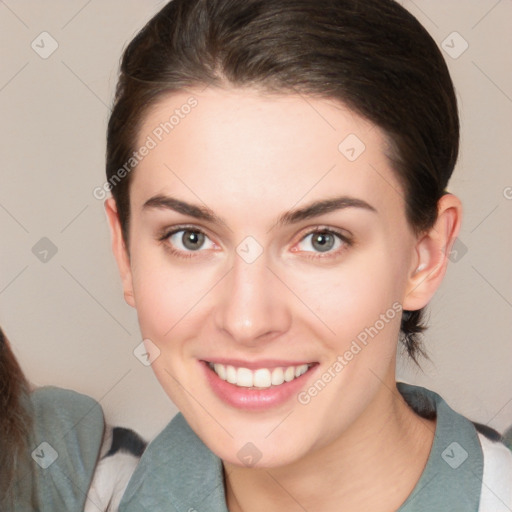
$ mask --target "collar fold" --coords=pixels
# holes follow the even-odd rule
[[[150,443],[131,479],[120,506],[119,512],[133,512],[166,510],[172,512],[228,512],[225,499],[222,461],[205,445],[189,426],[182,414],[178,413],[159,435]],[[478,512],[483,472],[483,454],[476,430],[470,421],[449,407],[438,394],[423,387],[397,382],[397,388],[409,405],[422,416],[438,415],[433,445],[426,466],[415,488],[397,512],[438,512],[445,509],[454,512]]]

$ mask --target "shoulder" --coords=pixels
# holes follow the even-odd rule
[[[36,463],[36,473],[40,510],[61,510],[64,502],[67,511],[104,512],[117,510],[122,495],[146,445],[145,441],[133,430],[106,424],[101,406],[93,398],[71,390],[48,386],[37,389],[30,394],[30,403],[34,420],[34,434],[32,458]]]
[[[483,473],[480,506],[480,511],[485,512],[489,511],[496,512],[506,512],[512,510],[512,452],[503,442],[502,436],[496,431],[485,426],[475,423],[475,427],[478,433],[478,437],[482,448],[484,464]]]
[[[104,425],[104,420],[102,408],[93,398],[75,391],[51,386],[46,386],[33,390],[29,396],[33,409],[33,413],[40,428],[43,428],[54,425],[64,426],[69,425],[74,427],[77,431],[82,429],[85,426],[95,426],[102,430]]]
[[[26,458],[19,462],[23,465],[16,487],[15,502],[17,511],[33,510],[36,503],[39,511],[67,510],[81,512],[85,502],[85,494],[90,484],[99,455],[105,428],[103,412],[100,405],[92,398],[74,391],[50,386],[35,389],[24,397],[27,408],[32,418],[32,426],[28,441],[29,449]]]
[[[428,462],[412,497],[421,496],[423,509],[434,510],[448,509],[453,510],[477,510],[481,512],[509,512],[512,508],[512,453],[503,442],[503,436],[493,428],[473,421],[451,408],[441,396],[433,391],[421,387],[403,383],[397,383],[397,387],[408,404],[421,416],[426,418],[437,417],[434,440]],[[436,486],[430,486],[432,493],[421,492],[433,478],[436,478]],[[401,511],[416,510],[410,498]]]
[[[91,473],[96,463],[103,438],[105,425],[103,412],[101,406],[93,398],[71,390],[49,386],[36,389],[30,395],[30,399],[33,410],[34,426],[34,440],[37,444],[42,443],[54,444],[62,463],[78,467],[86,473]]]
[[[222,464],[219,458],[204,444],[187,423],[180,411],[147,447],[128,485],[118,509],[123,512],[138,512],[142,510],[165,510],[170,511],[195,509],[200,510],[207,501],[213,511],[218,509],[211,503],[223,503],[223,485]]]

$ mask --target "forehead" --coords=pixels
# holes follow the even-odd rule
[[[404,206],[401,188],[390,166],[386,153],[388,147],[386,137],[377,126],[356,114],[340,102],[298,94],[288,95],[269,95],[250,89],[218,89],[210,87],[204,90],[194,89],[165,96],[147,112],[138,135],[137,149],[145,145],[151,148],[139,162],[132,178],[131,197],[135,209],[151,196],[158,194],[172,194],[197,203],[201,200],[213,208],[219,206],[236,215],[250,218],[252,210],[261,212],[262,198],[269,205],[276,205],[275,214],[300,203],[341,194],[359,197],[378,207],[392,207],[403,212]]]

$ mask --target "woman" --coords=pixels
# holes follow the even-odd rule
[[[396,342],[400,340],[415,361],[421,353],[422,312],[441,283],[461,221],[461,202],[445,190],[458,156],[459,128],[456,99],[447,67],[434,41],[412,15],[392,0],[314,0],[173,0],[151,19],[125,50],[107,138],[107,188],[114,196],[104,201],[127,303],[136,308],[148,358],[161,385],[181,411],[147,449],[120,504],[121,511],[155,510],[245,512],[284,510],[333,511],[508,510],[511,506],[512,455],[495,431],[480,433],[474,424],[450,408],[439,395],[421,387],[395,382]]]
[[[0,328],[0,510],[22,512],[40,511],[59,512],[80,512],[115,511],[131,475],[146,445],[132,430],[106,426],[100,405],[91,398],[73,391],[49,386],[33,389],[25,378],[4,334]]]

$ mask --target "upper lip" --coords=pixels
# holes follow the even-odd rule
[[[300,366],[305,364],[310,365],[316,364],[312,361],[291,361],[271,359],[264,359],[256,361],[249,361],[238,359],[216,358],[203,359],[204,361],[216,364],[230,365],[239,368],[245,368],[253,370],[263,368],[271,368],[296,366]]]

